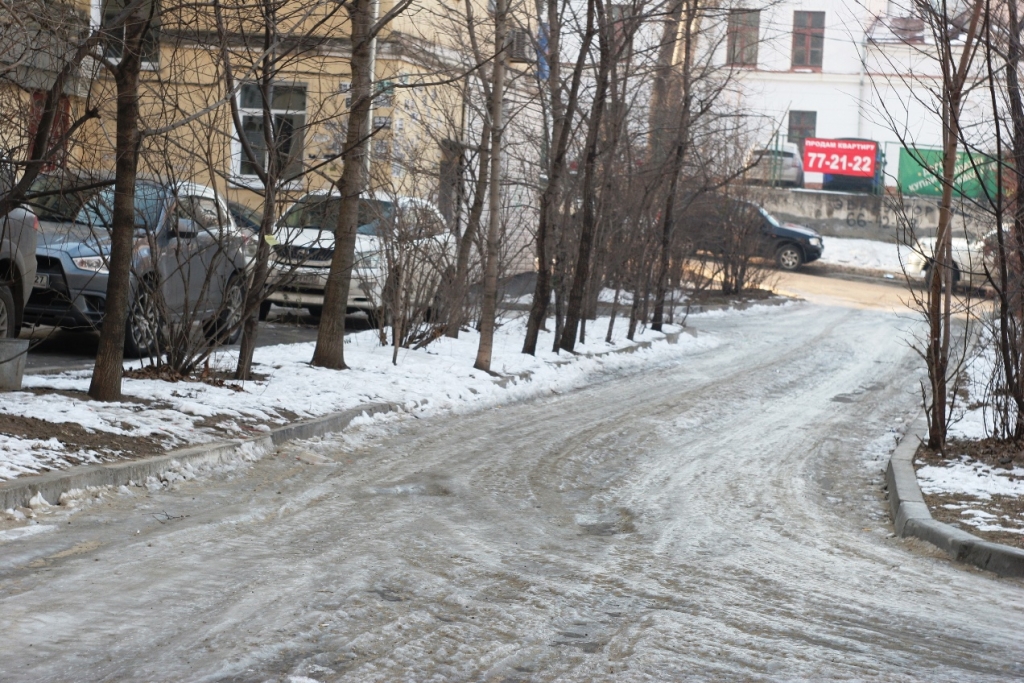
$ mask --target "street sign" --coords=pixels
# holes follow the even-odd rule
[[[875,165],[877,154],[877,143],[872,141],[845,140],[808,138],[804,142],[804,151],[803,160],[805,172],[818,172],[826,174],[873,178],[875,174]]]

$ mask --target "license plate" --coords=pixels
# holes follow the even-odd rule
[[[291,284],[301,286],[303,285],[308,286],[321,286],[321,281],[318,275],[312,274],[297,274],[291,279]]]
[[[35,288],[45,289],[49,287],[49,274],[37,274],[34,279],[33,286]]]

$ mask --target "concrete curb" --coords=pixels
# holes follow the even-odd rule
[[[39,493],[50,504],[57,504],[61,494],[73,489],[82,489],[92,486],[119,486],[134,482],[141,485],[149,476],[157,476],[170,468],[173,461],[186,465],[211,465],[229,461],[240,456],[262,454],[287,441],[315,437],[342,430],[355,418],[361,415],[395,411],[399,409],[398,403],[374,403],[273,429],[264,436],[199,445],[176,450],[157,456],[136,460],[106,464],[82,466],[0,483],[0,510],[27,505]]]
[[[915,537],[933,544],[947,553],[952,560],[969,563],[1002,576],[1024,577],[1024,550],[983,540],[965,531],[933,519],[918,484],[913,463],[914,456],[923,437],[927,432],[926,420],[923,414],[915,421],[891,456],[886,472],[886,480],[890,509],[896,533],[900,537]]]
[[[149,476],[157,476],[169,469],[175,460],[182,465],[210,465],[229,461],[242,455],[264,453],[288,441],[312,438],[341,431],[356,417],[400,410],[401,406],[395,403],[371,403],[351,409],[274,428],[263,436],[197,445],[142,459],[108,464],[80,466],[0,483],[0,511],[26,505],[39,493],[49,504],[57,504],[61,494],[73,489],[84,489],[91,486],[121,486],[133,482],[141,485]],[[626,347],[598,353],[586,354],[590,358],[616,354],[629,354],[652,346],[655,341],[640,341]],[[503,387],[512,381],[529,379],[531,372],[497,378],[494,382]],[[665,333],[665,342],[675,345],[686,330]],[[562,365],[572,362],[567,359],[556,363]]]

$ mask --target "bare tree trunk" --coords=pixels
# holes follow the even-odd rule
[[[963,44],[959,64],[954,73],[950,42],[942,46],[943,54],[942,120],[943,128],[943,187],[928,299],[929,338],[925,353],[932,393],[929,414],[929,448],[945,450],[948,424],[947,413],[947,390],[949,362],[952,285],[952,196],[960,131],[959,122],[962,101],[970,60],[974,50],[977,27],[982,7],[982,0],[976,0],[969,28]]]
[[[138,10],[125,22],[122,56],[114,72],[117,102],[116,107],[115,194],[112,214],[111,248],[104,318],[89,393],[94,400],[115,401],[121,398],[126,321],[131,293],[131,268],[135,222],[135,191],[141,136],[139,125],[139,85],[142,43],[149,26],[150,17]]]
[[[266,166],[259,160],[247,141],[243,141],[243,154],[248,154],[262,176],[264,199],[252,280],[247,290],[243,310],[244,319],[235,374],[236,380],[248,380],[252,379],[251,368],[258,335],[259,308],[264,298],[269,271],[270,244],[267,239],[272,233],[276,214],[276,202],[280,171],[277,154],[268,154]],[[262,95],[263,132],[265,149],[272,150],[277,148],[276,132],[273,124],[271,107],[273,74],[277,71],[272,48],[276,41],[276,5],[271,4],[264,7],[263,56],[259,82]],[[218,29],[221,34],[222,54],[228,92],[234,92],[235,84],[227,38],[218,13]],[[236,97],[230,97],[230,105],[233,121],[237,130],[242,130],[242,122]],[[215,7],[219,10],[219,2],[215,1]]]
[[[1024,320],[1024,285],[1022,281],[1024,264],[1024,203],[1018,195],[1013,201],[1013,228],[1011,236],[1014,268],[1008,266],[1008,250],[1005,244],[1002,225],[997,225],[998,261],[1000,281],[999,296],[999,333],[1006,387],[1010,391],[1016,407],[1013,435],[1016,440],[1024,437],[1024,370],[1021,366],[1021,347],[1020,328]],[[1017,188],[1024,186],[1024,100],[1021,93],[1019,70],[1022,56],[1020,15],[1016,0],[1007,0],[1006,6],[1007,18],[1006,85],[1012,131],[1012,148],[1013,166]],[[994,87],[995,71],[990,68],[990,82]],[[993,111],[998,110],[994,100]],[[989,44],[989,55],[993,47]]]
[[[662,331],[667,276],[670,264],[671,246],[675,225],[676,194],[680,175],[688,148],[690,132],[690,116],[692,96],[690,80],[693,35],[696,6],[695,0],[686,0],[685,20],[683,24],[683,36],[682,93],[681,112],[672,162],[669,181],[670,185],[662,220],[662,238],[655,284],[655,303],[651,328],[656,331]]]
[[[555,222],[562,182],[566,166],[573,118],[577,109],[580,84],[590,46],[597,29],[595,18],[595,0],[588,1],[587,23],[574,67],[567,102],[562,102],[563,87],[561,83],[560,53],[561,31],[558,0],[548,0],[550,85],[553,123],[552,134],[554,143],[549,163],[547,183],[541,197],[540,213],[536,242],[538,274],[522,352],[534,356],[540,330],[546,317],[551,293],[551,267],[548,249],[551,237],[550,232]],[[556,335],[556,345],[560,336]]]
[[[456,263],[456,271],[454,287],[454,296],[445,333],[449,338],[458,338],[459,330],[465,319],[465,301],[469,285],[468,279],[469,263],[474,241],[479,231],[483,211],[484,199],[488,186],[488,176],[490,165],[490,148],[491,126],[489,120],[485,120],[482,127],[481,140],[478,157],[478,169],[473,198],[465,230],[459,241]]]
[[[352,107],[349,119],[345,149],[342,156],[344,166],[341,178],[337,184],[341,197],[335,234],[335,246],[325,291],[324,305],[312,362],[313,366],[345,370],[344,348],[345,316],[354,261],[359,200],[368,180],[365,174],[365,158],[369,142],[366,133],[371,101],[371,0],[354,0],[350,10],[352,37],[351,71],[352,75]]]
[[[581,230],[578,251],[568,303],[565,322],[559,344],[560,348],[570,352],[574,351],[584,300],[584,296],[590,273],[591,260],[597,221],[595,210],[595,183],[597,151],[607,94],[609,73],[611,64],[610,27],[605,26],[603,0],[591,0],[595,7],[601,32],[599,43],[599,63],[596,87],[585,150],[582,196],[583,205]]]
[[[491,100],[491,168],[489,182],[489,221],[487,237],[480,324],[480,339],[474,368],[490,372],[496,312],[500,225],[500,198],[502,136],[504,127],[503,114],[503,102],[505,82],[507,19],[506,0],[497,0],[495,16],[495,54]]]

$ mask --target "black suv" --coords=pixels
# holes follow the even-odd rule
[[[823,240],[819,233],[803,226],[781,222],[760,206],[752,202],[713,194],[705,194],[691,201],[683,217],[683,227],[695,249],[721,258],[741,254],[774,259],[780,269],[791,271],[799,268],[802,264],[817,260],[823,253]]]

